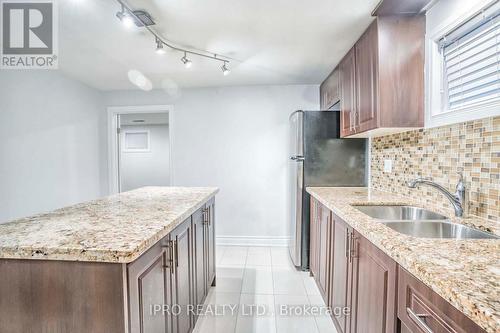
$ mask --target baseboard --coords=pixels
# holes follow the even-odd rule
[[[271,246],[284,247],[288,246],[289,238],[287,237],[278,237],[256,236],[217,236],[216,241],[217,245],[222,246]]]

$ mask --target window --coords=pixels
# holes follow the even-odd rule
[[[431,76],[427,82],[431,90],[427,90],[430,101],[427,105],[426,125],[429,127],[481,118],[500,114],[500,1],[496,0],[484,6],[478,11],[473,11],[474,15],[465,17],[446,31],[440,31],[438,36],[431,37],[434,45],[428,45],[428,49],[435,51],[427,59],[430,64],[427,68]]]
[[[125,152],[150,152],[150,135],[149,131],[145,130],[128,130],[124,131],[123,150]]]
[[[500,96],[500,48],[500,14],[497,3],[484,10],[473,18],[440,40],[440,50],[443,57],[443,70],[444,96],[445,106],[449,111],[492,100],[499,100]]]

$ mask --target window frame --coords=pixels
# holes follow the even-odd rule
[[[151,141],[150,130],[145,129],[143,130],[135,129],[137,130],[128,129],[126,130],[122,130],[123,135],[122,138],[123,145],[122,150],[122,152],[127,153],[146,153],[151,152]],[[127,134],[146,134],[147,136],[147,148],[141,149],[134,149],[128,148],[126,142],[126,138]]]
[[[495,2],[495,0],[478,1],[472,8],[448,17],[438,26],[434,27],[427,31],[426,44],[426,80],[425,123],[425,128],[441,126],[473,120],[500,115],[500,100],[479,102],[479,103],[458,108],[451,109],[447,109],[446,100],[446,94],[441,92],[446,84],[444,77],[444,58],[440,50],[439,42],[442,38],[479,13],[482,9]]]

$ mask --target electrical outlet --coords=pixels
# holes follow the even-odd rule
[[[387,160],[384,160],[384,172],[387,173],[391,173],[392,171],[393,161],[389,159],[385,159]]]

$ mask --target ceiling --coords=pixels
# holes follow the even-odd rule
[[[129,81],[127,72],[137,70],[151,80],[153,88],[162,88],[168,91],[186,87],[208,87],[246,85],[291,84],[320,84],[374,18],[369,15],[379,0],[202,0],[130,0],[126,1],[132,8],[147,10],[157,23],[155,29],[172,42],[183,47],[207,50],[235,59],[229,65],[232,71],[230,75],[223,76],[218,62],[192,56],[193,66],[189,69],[184,68],[180,60],[182,53],[168,50],[166,55],[156,55],[153,37],[140,28],[126,29],[115,16],[120,7],[115,0],[69,0],[59,2],[59,68],[68,75],[100,90],[139,89]]]

